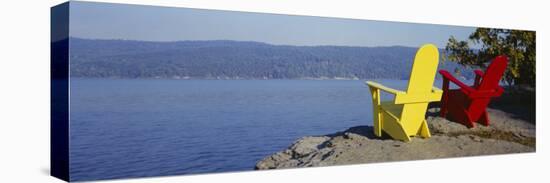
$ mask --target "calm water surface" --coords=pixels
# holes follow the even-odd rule
[[[258,160],[283,149],[302,136],[329,134],[355,126],[372,124],[372,113],[369,89],[360,81],[324,80],[180,80],[114,79],[72,79],[70,87],[71,94],[70,107],[71,130],[70,141],[70,163],[72,180],[83,180],[188,174],[233,171],[252,170]],[[395,80],[382,80],[386,85],[404,89],[407,81]]]

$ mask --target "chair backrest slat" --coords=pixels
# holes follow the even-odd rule
[[[426,93],[432,91],[434,81],[438,66],[439,60],[439,53],[438,48],[432,44],[428,44],[423,46],[418,50],[414,59],[407,90],[407,93]]]
[[[410,77],[407,90],[407,94],[416,95],[429,95],[431,92],[435,78],[439,61],[439,50],[434,44],[428,44],[421,47],[417,52],[414,59]],[[425,117],[424,113],[427,108],[428,102],[426,101],[425,103],[405,104],[402,109],[401,118],[402,121],[408,121],[408,123],[402,125],[409,126],[415,126],[419,125]],[[406,128],[410,130],[412,128]],[[407,133],[413,133],[412,131]]]
[[[479,85],[478,90],[491,90],[496,89],[506,69],[508,60],[506,56],[497,56],[487,68],[483,76]]]

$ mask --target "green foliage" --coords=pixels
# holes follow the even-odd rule
[[[536,33],[533,31],[528,31],[501,29],[478,28],[469,37],[469,41],[457,41],[452,35],[449,39],[445,49],[446,51],[447,59],[472,68],[485,68],[492,59],[499,55],[506,55],[509,60],[508,67],[504,77],[505,81],[511,85],[520,85],[535,86],[536,64]],[[479,46],[474,49],[470,47],[470,43],[474,45]]]

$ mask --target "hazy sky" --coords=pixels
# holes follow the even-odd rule
[[[325,18],[306,16],[295,16],[268,14],[179,8],[83,2],[71,1],[70,29],[70,35],[74,37],[100,39],[119,39],[159,41],[200,40],[227,40],[256,41],[274,44],[295,45],[331,45],[354,46],[392,46],[397,45],[417,47],[425,43],[434,43],[439,47],[444,47],[451,34],[459,39],[466,39],[469,34],[474,31],[475,27],[467,27],[420,24],[329,18]]]

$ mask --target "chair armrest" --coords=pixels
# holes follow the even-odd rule
[[[369,87],[379,89],[388,93],[395,94],[393,95],[406,94],[404,93],[406,92],[402,91],[387,87],[381,84],[371,81],[367,81],[365,82]]]
[[[448,72],[449,71],[444,70],[440,70],[439,72],[443,77],[444,80],[447,80],[452,82],[461,88],[461,90],[468,94],[469,93],[471,93],[475,91],[474,89],[468,86],[457,79]]]
[[[390,88],[378,83],[370,81],[365,82],[369,87],[377,89],[396,95],[394,102],[396,104],[416,103],[423,102],[427,102],[440,101],[443,91],[437,87],[433,87],[431,92],[429,93],[415,94],[409,94],[403,91]]]
[[[443,91],[437,87],[433,87],[431,92],[427,93],[408,93],[404,94],[396,95],[395,100],[395,104],[403,104],[418,103],[431,102],[440,101],[442,96]]]
[[[476,75],[477,76],[482,77],[484,73],[484,72],[478,69],[476,70],[474,70],[474,72]]]
[[[433,93],[437,93],[435,94],[439,93],[442,94],[443,92],[444,91],[440,89],[434,86],[433,85],[432,92]]]
[[[497,97],[501,96],[504,91],[505,90],[501,87],[499,85],[496,89],[488,90],[484,90],[472,92],[469,96],[471,98],[484,98]]]

